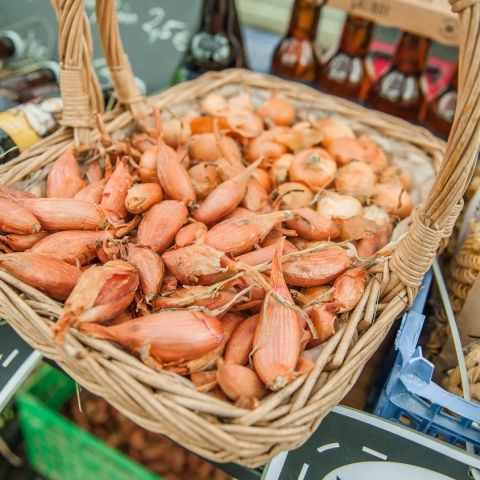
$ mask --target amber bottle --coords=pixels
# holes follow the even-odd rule
[[[192,36],[189,46],[182,64],[175,74],[174,83],[194,78],[205,72],[212,70],[216,71],[234,67],[247,68],[247,62],[236,8],[234,0],[204,0],[201,25],[199,31]]]
[[[424,92],[421,83],[421,75],[425,65],[430,43],[429,39],[410,33],[404,32],[396,49],[392,65],[378,80],[369,92],[367,102],[370,107],[398,116],[410,121],[417,121],[424,97]]]
[[[290,79],[311,83],[315,83],[318,77],[319,60],[315,50],[314,44],[321,8],[315,0],[295,0],[287,33],[281,40],[274,51],[272,58],[271,71],[275,74]]]
[[[457,100],[458,65],[446,89],[438,95],[428,107],[426,119],[425,123],[427,127],[439,135],[447,138],[453,122]]]
[[[367,54],[372,32],[373,24],[369,21],[355,16],[349,15],[346,20],[337,52],[322,66],[320,76],[320,87],[328,93],[352,99],[358,99],[364,78],[365,72],[365,58]]]

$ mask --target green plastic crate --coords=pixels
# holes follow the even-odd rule
[[[133,461],[122,453],[112,448],[92,435],[82,430],[78,426],[57,412],[75,393],[75,382],[59,371],[45,364],[32,376],[18,393],[16,399],[19,410],[19,418],[29,461],[33,468],[49,480],[86,480],[90,478],[97,480],[157,480],[161,478]]]

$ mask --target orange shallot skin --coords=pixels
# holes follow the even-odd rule
[[[234,217],[217,224],[213,227],[205,234],[204,239],[205,243],[222,251],[234,255],[239,255],[248,251],[255,245],[260,244],[276,224],[292,217],[291,212],[285,211],[279,211],[264,214]]]
[[[139,225],[137,235],[137,241],[139,245],[148,246],[158,253],[165,251],[173,242],[176,235],[182,226],[186,223],[188,215],[188,210],[183,202],[172,200],[164,200],[164,201],[154,205],[147,211]]]
[[[44,230],[58,231],[59,230],[93,230],[105,228],[108,224],[107,218],[104,211],[100,206],[87,201],[68,198],[26,198],[16,200],[21,205],[37,218]]]
[[[37,232],[39,233],[25,234],[12,234],[0,235],[0,243],[6,247],[6,251],[14,251],[19,252],[24,251],[30,249],[38,242],[43,238],[48,235],[48,232]]]
[[[128,244],[127,258],[130,263],[135,266],[138,272],[142,291],[148,304],[154,297],[160,293],[164,275],[164,264],[160,256],[148,247],[144,247],[133,244]]]
[[[72,148],[70,148],[57,159],[53,165],[48,175],[46,190],[47,197],[68,198],[72,198],[80,190],[84,187],[86,183],[81,177],[79,167]]]
[[[69,263],[83,265],[92,261],[97,255],[96,247],[97,243],[112,237],[108,231],[104,230],[92,231],[67,230],[53,233],[44,238],[31,247],[32,252],[51,256]]]
[[[258,161],[247,168],[245,168],[238,174],[234,177],[222,183],[211,192],[193,213],[195,220],[210,225],[217,222],[225,217],[233,211],[240,203],[244,197],[247,190],[248,181],[254,170],[258,165]]]
[[[145,361],[152,360],[161,365],[166,362],[175,362],[195,359],[212,350],[223,342],[224,335],[224,329],[221,321],[211,315],[196,311],[180,310],[178,311],[164,311],[141,317],[110,327],[94,324],[85,324],[81,326],[82,331],[89,333],[99,338],[111,340],[138,354]]]
[[[13,199],[0,197],[0,230],[4,232],[19,234],[27,234],[38,233],[42,229],[42,225],[33,213]]]
[[[296,378],[295,370],[300,354],[300,348],[302,333],[302,329],[297,312],[279,300],[279,297],[293,305],[293,301],[282,273],[281,257],[282,253],[281,241],[277,246],[273,261],[271,274],[272,292],[267,293],[260,315],[255,332],[253,344],[253,363],[255,370],[260,378],[270,390],[279,390]]]
[[[83,272],[74,288],[65,303],[63,313],[55,325],[54,332],[56,339],[61,341],[70,325],[76,326],[81,323],[100,322],[112,319],[123,313],[133,300],[135,292],[139,283],[138,271],[128,262],[120,260],[112,260],[100,266],[93,266]]]
[[[114,170],[107,182],[104,188],[100,205],[108,214],[113,215],[113,219],[123,219],[128,213],[124,203],[129,189],[133,182],[133,179],[130,173],[126,159],[118,161]]]
[[[286,280],[289,285],[303,287],[313,287],[327,284],[334,280],[352,264],[352,257],[346,250],[340,247],[334,246],[334,247],[314,253],[307,254],[289,259],[283,265],[283,271]]]
[[[338,223],[334,221],[331,217],[324,217],[310,208],[301,208],[292,210],[296,217],[286,222],[287,226],[297,232],[299,236],[307,240],[315,241],[328,240],[333,240],[338,238],[340,234],[340,229]]]
[[[106,182],[105,178],[91,183],[83,188],[77,192],[73,198],[76,199],[90,202],[99,204],[101,201]]]
[[[196,195],[191,180],[185,167],[179,160],[177,152],[167,145],[163,140],[159,139],[155,150],[156,158],[156,166],[158,178],[160,184],[167,197],[174,200],[189,202],[195,201]]]
[[[181,228],[176,235],[175,240],[175,245],[179,248],[184,247],[190,245],[194,243],[205,234],[208,230],[207,226],[200,222],[195,221]]]
[[[65,300],[74,288],[81,274],[80,269],[63,261],[53,257],[32,252],[18,252],[2,255],[0,255],[0,267],[29,285],[40,290],[53,298],[60,300]]]
[[[191,285],[199,283],[206,276],[226,271],[221,261],[225,253],[207,245],[191,245],[182,248],[170,250],[163,254],[162,258],[170,272],[183,284]]]
[[[258,321],[259,315],[254,315],[243,321],[236,329],[235,329],[226,346],[224,357],[226,363],[232,363],[240,365],[246,365],[249,360],[249,356],[252,351],[254,336]]]

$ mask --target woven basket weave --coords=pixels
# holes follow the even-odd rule
[[[52,341],[51,325],[62,311],[62,305],[0,270],[0,313],[26,341],[46,356],[53,359],[82,386],[103,397],[121,412],[146,429],[163,433],[192,451],[218,462],[232,461],[251,466],[264,464],[280,451],[300,446],[318,426],[322,420],[350,389],[396,319],[410,304],[442,241],[449,236],[462,205],[462,198],[472,173],[480,136],[479,113],[480,72],[479,35],[480,8],[478,0],[451,0],[454,10],[461,14],[462,39],[457,113],[447,147],[424,130],[397,119],[319,93],[305,86],[241,70],[207,74],[197,80],[176,86],[146,101],[138,94],[130,67],[119,37],[114,0],[98,0],[97,5],[97,22],[103,47],[119,99],[126,109],[105,115],[107,130],[114,135],[122,135],[142,116],[144,121],[151,105],[180,111],[189,108],[211,91],[221,89],[225,94],[247,88],[256,97],[264,99],[273,88],[313,115],[340,115],[358,131],[373,129],[403,152],[406,159],[418,152],[440,167],[434,186],[420,207],[415,210],[408,231],[396,243],[390,255],[372,267],[370,281],[360,302],[334,336],[328,341],[310,373],[299,378],[280,391],[271,394],[253,411],[245,410],[195,390],[190,382],[172,373],[155,371],[109,342],[91,338],[72,329],[61,346]],[[86,147],[95,146],[100,136],[95,129],[94,114],[100,112],[102,104],[97,82],[90,68],[92,44],[84,11],[84,0],[55,0],[60,30],[61,87],[64,104],[63,128],[8,164],[0,167],[0,186],[12,185],[26,187],[43,182],[53,161],[73,143]]]

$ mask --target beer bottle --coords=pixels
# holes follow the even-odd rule
[[[358,99],[364,76],[365,68],[364,62],[366,57],[371,36],[373,24],[370,21],[348,14],[343,30],[338,51],[322,66],[320,74],[320,87],[332,94],[345,97],[352,99]]]
[[[293,7],[288,30],[286,35],[282,38],[274,51],[272,57],[271,72],[285,78],[307,82],[312,84],[317,81],[319,65],[320,63],[314,46],[314,42],[321,8],[315,0],[295,0]]]
[[[55,130],[58,126],[57,116],[60,114],[62,107],[62,102],[60,98],[50,98],[38,104],[32,103],[23,104],[8,110],[0,113],[0,163],[4,163],[17,156],[35,143]]]
[[[372,108],[396,115],[410,121],[417,121],[423,101],[424,94],[420,79],[426,60],[430,44],[428,39],[408,32],[404,32],[397,47],[391,67],[380,77],[369,93],[367,103]]]
[[[433,102],[428,106],[426,120],[426,126],[434,132],[444,137],[448,137],[449,132],[453,122],[457,100],[458,64],[446,89],[435,98]]]
[[[10,31],[0,31],[0,63],[9,61],[17,59],[23,55],[24,49],[24,43],[21,38],[16,32]]]
[[[57,63],[49,61],[50,62],[44,62],[26,70],[22,69],[17,70],[13,73],[0,77],[0,91],[9,91],[16,95],[17,103],[25,103],[41,96],[38,92],[52,91],[51,96],[58,96],[58,87],[59,67]]]
[[[221,70],[234,67],[247,68],[244,47],[236,11],[234,0],[204,0],[201,26],[199,30],[191,39],[183,63],[175,75],[175,82],[192,79],[201,74],[211,70]]]

